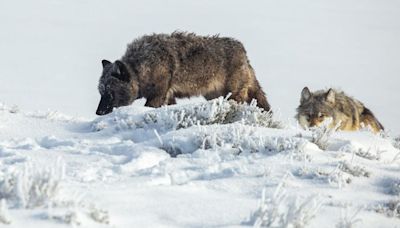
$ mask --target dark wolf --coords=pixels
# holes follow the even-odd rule
[[[266,111],[270,111],[270,106],[250,64],[242,43],[232,38],[213,36],[200,36],[190,33],[175,32],[169,35],[165,34],[147,35],[137,39],[128,45],[127,50],[120,60],[113,62],[102,60],[103,70],[98,87],[101,98],[96,114],[103,115],[110,113],[116,107],[129,105],[135,100],[143,97],[147,99],[145,106],[158,107],[177,103],[175,98],[180,98],[203,95],[207,100],[231,94],[230,98],[238,102],[250,102],[256,98],[258,107],[262,108]]]
[[[363,127],[370,127],[374,132],[378,132],[385,129],[384,128],[371,111],[367,108],[360,101],[348,96],[344,92],[331,89],[324,91],[320,90],[313,93],[306,87],[302,91],[301,96],[300,105],[297,109],[297,113],[296,117],[302,127],[307,128],[321,125],[328,117],[332,119],[330,126],[332,128],[338,126],[340,130],[353,131],[358,130]]]

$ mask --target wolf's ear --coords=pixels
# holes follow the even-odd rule
[[[124,63],[118,60],[115,62],[116,66],[116,74],[114,75],[112,75],[122,81],[126,82],[130,82],[131,77]]]
[[[328,101],[330,103],[334,104],[335,102],[335,91],[333,89],[329,89],[327,93],[326,94],[326,101]]]
[[[312,95],[308,87],[304,87],[301,93],[301,98],[300,102],[303,103],[306,101],[308,101],[311,97]]]
[[[111,64],[111,62],[107,60],[103,59],[102,61],[102,65],[104,69],[107,65]]]

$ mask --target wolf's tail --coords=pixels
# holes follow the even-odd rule
[[[377,119],[374,115],[368,108],[364,107],[364,109],[362,113],[361,114],[361,122],[365,124],[365,125],[369,125],[376,131],[384,130],[384,128],[383,126]]]

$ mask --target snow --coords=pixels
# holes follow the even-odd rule
[[[351,213],[357,212],[356,223],[362,227],[389,227],[399,223],[399,212],[397,207],[399,192],[400,151],[390,137],[373,134],[367,130],[360,132],[337,132],[328,136],[328,149],[324,151],[311,141],[314,133],[273,121],[262,122],[270,115],[264,114],[243,117],[242,113],[257,112],[258,108],[253,105],[239,105],[222,98],[213,101],[174,105],[155,109],[134,105],[118,109],[109,115],[90,120],[77,119],[63,115],[34,115],[20,111],[15,112],[4,104],[0,114],[3,132],[0,139],[0,196],[5,199],[6,207],[2,204],[0,218],[11,227],[21,227],[27,224],[37,227],[61,227],[68,224],[86,227],[233,227],[271,224],[276,227],[295,225],[311,227],[333,227],[338,224],[354,223]],[[177,119],[175,113],[187,110],[185,118]],[[46,126],[45,130],[32,133],[36,126]],[[197,124],[189,125],[182,124],[182,119],[190,123],[198,119]],[[194,110],[209,110],[208,115]],[[242,116],[242,120],[232,118],[236,116]],[[28,131],[12,131],[17,128]],[[351,214],[341,216],[346,211]]]
[[[219,227],[249,227],[255,225],[271,227],[397,227],[400,223],[400,145],[398,124],[400,93],[398,88],[400,67],[400,5],[398,1],[324,0],[312,1],[296,0],[266,1],[258,0],[250,2],[226,0],[185,1],[171,0],[129,1],[52,1],[48,0],[28,1],[19,0],[0,3],[0,17],[2,28],[0,32],[0,177],[0,227]],[[127,43],[144,34],[164,32],[169,33],[175,30],[234,37],[244,43],[250,60],[274,110],[274,120],[254,106],[238,105],[221,98],[208,102],[201,98],[179,100],[177,105],[155,109],[144,107],[144,100],[137,100],[132,106],[120,108],[106,116],[98,117],[94,115],[99,99],[97,88],[102,59],[116,60],[124,53]],[[299,128],[293,118],[304,85],[314,90],[332,87],[340,88],[363,102],[372,110],[387,129],[385,134],[376,135],[365,129],[359,132],[306,131]]]

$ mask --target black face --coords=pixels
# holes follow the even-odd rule
[[[108,61],[103,60],[103,74],[100,79],[99,86],[99,90],[101,97],[101,99],[96,112],[97,115],[105,115],[112,112],[114,107],[126,106],[132,103],[135,94],[131,90],[129,75],[127,71],[120,62],[112,63]]]
[[[114,105],[113,107],[113,102],[112,95],[111,97],[108,93],[107,95],[103,95],[102,94],[101,99],[96,112],[97,115],[105,115],[112,112]]]
[[[128,87],[124,84],[119,84],[119,83],[113,86],[107,86],[108,88],[101,95],[101,99],[98,107],[96,113],[98,115],[105,115],[112,112],[114,108],[129,105],[132,101],[132,95],[130,95],[130,92]],[[112,88],[113,90],[110,89]]]

